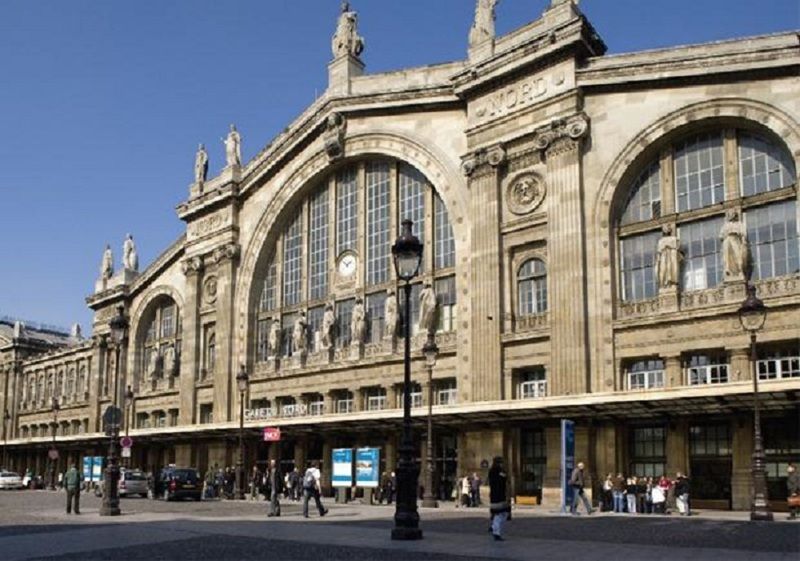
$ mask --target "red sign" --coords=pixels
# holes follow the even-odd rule
[[[276,442],[280,441],[281,437],[281,433],[280,428],[274,428],[268,427],[263,429],[263,440],[266,442]]]
[[[133,439],[128,436],[125,436],[120,439],[120,443],[123,448],[131,448],[133,443]]]

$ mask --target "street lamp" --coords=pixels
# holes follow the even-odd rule
[[[391,534],[392,539],[401,540],[413,540],[422,538],[422,532],[419,526],[419,515],[417,509],[417,493],[419,470],[414,461],[415,446],[412,439],[411,420],[411,393],[410,319],[411,280],[418,274],[424,246],[412,232],[413,221],[405,218],[402,222],[402,233],[392,247],[392,252],[395,269],[398,279],[404,281],[404,292],[405,298],[403,327],[404,333],[404,345],[403,426],[397,470],[397,500],[394,520],[395,524]]]
[[[432,375],[436,362],[439,349],[435,340],[435,334],[429,331],[426,342],[422,350],[426,360],[426,365],[428,373],[428,395],[427,432],[427,461],[424,485],[425,489],[422,505],[423,507],[438,508],[438,503],[433,492],[433,479],[434,469],[432,423],[433,387]]]
[[[247,391],[249,382],[249,377],[244,365],[241,363],[239,372],[236,377],[237,386],[240,394],[240,411],[239,434],[239,453],[236,470],[236,477],[235,482],[236,488],[234,492],[236,499],[241,500],[245,500],[244,491],[244,443],[243,439],[244,425],[244,407],[245,395]]]
[[[747,286],[747,296],[738,311],[739,320],[744,330],[750,332],[750,356],[753,384],[754,424],[754,450],[752,456],[752,463],[751,472],[753,487],[753,493],[751,507],[751,520],[773,521],[773,515],[769,507],[765,468],[765,457],[761,431],[756,342],[756,334],[765,324],[768,309],[756,295],[756,288],[751,282]]]
[[[124,397],[125,419],[124,418],[125,430],[125,436],[127,441],[129,434],[129,428],[131,423],[132,417],[131,413],[135,395],[130,385],[128,385]],[[126,463],[129,468],[130,465],[130,457],[126,458]]]
[[[11,416],[7,409],[5,410],[3,416],[3,458],[2,469],[9,469],[7,462],[7,426],[11,418]]]
[[[51,403],[54,417],[53,418],[52,443],[51,449],[49,453],[50,461],[50,481],[49,490],[56,490],[56,471],[58,455],[56,445],[56,433],[58,425],[57,419],[60,406],[58,399],[54,396]]]
[[[117,405],[119,392],[118,387],[120,371],[120,363],[121,349],[126,340],[129,323],[124,313],[124,307],[120,305],[117,309],[117,315],[110,320],[109,325],[112,341],[115,346],[115,368],[114,391],[111,407],[107,409],[104,420],[106,421],[110,438],[108,456],[108,461],[105,473],[103,500],[99,515],[104,516],[116,516],[120,515],[118,488],[119,469],[117,453],[117,442],[119,434],[119,424],[121,415]]]

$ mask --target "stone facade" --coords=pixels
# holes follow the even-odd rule
[[[26,391],[30,380],[86,368],[85,383],[55,390],[66,397],[61,417],[68,426],[58,440],[74,456],[102,450],[100,414],[113,399],[113,355],[107,341],[109,320],[121,304],[131,323],[119,370],[117,404],[128,385],[137,395],[129,412],[135,463],[148,468],[172,461],[201,467],[234,463],[240,399],[235,378],[241,367],[251,375],[246,406],[266,419],[247,413],[248,464],[274,457],[297,465],[313,458],[327,463],[334,446],[381,445],[385,470],[393,469],[401,415],[402,345],[380,330],[386,290],[400,292],[387,253],[403,218],[414,216],[426,248],[420,280],[431,281],[440,297],[439,356],[434,372],[437,488],[446,495],[455,476],[486,471],[487,460],[500,453],[511,459],[515,494],[555,502],[559,496],[559,418],[577,421],[577,456],[586,460],[593,484],[606,472],[688,472],[697,480],[699,499],[723,508],[747,507],[753,365],[736,311],[744,297],[745,279],[718,279],[719,249],[684,248],[681,282],[669,290],[652,287],[653,232],[668,224],[686,244],[700,225],[711,228],[724,210],[738,209],[753,228],[754,281],[771,314],[759,338],[759,368],[780,370],[761,385],[768,423],[779,427],[797,419],[800,378],[797,164],[800,154],[800,49],[792,33],[612,56],[573,2],[554,2],[539,19],[503,37],[493,37],[493,2],[477,5],[481,23],[464,61],[380,74],[365,74],[359,49],[334,51],[328,91],[248,163],[228,165],[218,176],[190,185],[189,198],[177,208],[187,232],[144,271],[101,280],[87,302],[95,314],[92,339],[44,355],[16,356],[13,338],[0,346],[3,404],[12,414],[8,442],[14,468],[38,467],[48,439],[41,433],[51,415],[42,394]],[[366,341],[350,344],[344,323],[334,345],[323,348],[316,316],[329,301],[344,318],[356,296],[365,299],[370,325]],[[791,429],[772,446],[775,469],[800,453]],[[308,349],[298,353],[288,326],[302,310],[309,321]],[[785,239],[756,241],[756,220],[781,222]],[[420,386],[428,384],[419,335],[413,336],[413,373]],[[286,441],[279,446],[258,443],[258,430],[265,426],[281,426]],[[420,388],[413,415],[420,426],[427,393]],[[356,262],[354,273],[339,265],[345,255]],[[641,247],[637,266],[629,247]],[[282,338],[267,332],[280,324]],[[705,233],[705,248],[718,238]]]

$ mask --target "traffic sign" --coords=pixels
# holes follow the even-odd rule
[[[263,440],[266,442],[279,442],[281,439],[281,433],[280,428],[267,427],[263,429]]]
[[[52,448],[48,451],[48,455],[49,459],[56,461],[59,457],[59,453],[57,449],[53,448]]]
[[[121,457],[124,458],[130,458],[131,456],[131,448],[129,447],[123,447],[121,453]]]
[[[109,405],[106,409],[103,415],[103,420],[106,425],[119,425],[122,420],[122,410],[118,407],[111,405]]]
[[[123,436],[120,440],[120,445],[124,448],[131,448],[133,443],[133,439],[128,436]]]

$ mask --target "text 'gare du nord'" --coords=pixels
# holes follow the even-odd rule
[[[604,43],[573,2],[554,0],[540,18],[504,36],[495,36],[493,14],[477,9],[466,60],[367,75],[354,11],[343,12],[334,38],[328,90],[250,161],[241,162],[241,136],[233,126],[225,141],[225,168],[209,179],[209,154],[200,146],[188,199],[177,208],[187,231],[141,272],[132,237],[125,241],[123,268],[116,272],[110,248],[88,304],[95,314],[90,339],[12,322],[0,322],[0,376],[9,468],[44,473],[53,434],[52,397],[60,399],[56,423],[59,471],[84,457],[104,454],[101,413],[131,387],[126,426],[135,443],[130,464],[151,470],[169,463],[205,469],[235,464],[240,405],[235,377],[241,362],[248,373],[245,467],[279,457],[285,468],[319,459],[328,468],[334,447],[380,447],[381,471],[394,470],[402,413],[402,294],[389,251],[403,219],[411,219],[425,252],[410,298],[414,389],[411,394],[415,426],[422,430],[428,397],[423,342],[427,323],[433,321],[439,353],[432,379],[435,490],[446,497],[456,478],[474,471],[485,477],[487,459],[506,456],[515,495],[554,504],[559,500],[559,420],[576,421],[576,456],[585,461],[594,486],[608,471],[650,475],[690,473],[695,504],[721,508],[748,508],[750,499],[750,455],[753,449],[752,372],[759,375],[770,496],[785,499],[784,467],[800,455],[798,428],[800,373],[797,161],[800,156],[800,50],[794,32],[605,57]],[[769,312],[751,361],[748,335],[737,318],[749,276]],[[117,371],[107,323],[121,305],[131,324]],[[259,442],[266,424],[282,429],[280,443]],[[330,490],[330,469],[323,469],[324,488]]]

